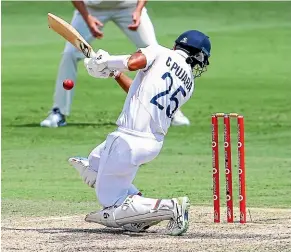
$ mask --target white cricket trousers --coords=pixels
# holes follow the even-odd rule
[[[97,171],[97,178],[95,187],[96,191],[96,195],[99,202],[103,207],[109,207],[115,205],[119,205],[124,202],[127,196],[136,194],[140,191],[132,184],[140,165],[150,162],[160,153],[163,143],[163,136],[158,140],[154,138],[149,138],[139,133],[119,128],[114,132],[108,135],[106,141],[94,149],[89,156],[89,162],[91,169]]]
[[[87,7],[89,13],[98,19],[104,24],[110,20],[112,20],[127,36],[136,46],[138,48],[146,47],[157,43],[153,26],[145,8],[143,10],[141,17],[141,22],[137,31],[132,31],[128,29],[128,25],[132,23],[132,14],[135,7],[121,9],[105,10],[98,10]],[[58,107],[63,115],[69,115],[75,88],[69,91],[64,90],[62,82],[66,79],[72,79],[76,85],[77,73],[77,65],[78,61],[84,58],[83,54],[78,51],[74,46],[67,42],[64,49],[58,72],[55,89],[53,108]],[[84,39],[90,43],[94,38],[87,26],[80,13],[76,10],[72,19],[71,24],[84,38]],[[106,32],[103,39],[106,39]]]

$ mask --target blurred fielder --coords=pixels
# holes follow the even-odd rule
[[[171,119],[177,110],[190,99],[194,89],[194,78],[201,75],[209,64],[211,45],[208,37],[199,31],[191,30],[182,34],[176,39],[173,51],[155,44],[141,49],[132,55],[111,56],[103,50],[99,50],[96,57],[92,59],[85,59],[85,67],[90,75],[97,78],[107,78],[114,73],[114,78],[124,90],[128,93],[121,113],[117,121],[117,130],[107,136],[107,140],[90,152],[89,159],[76,157],[70,158],[69,162],[76,168],[85,182],[91,187],[95,187],[98,200],[104,209],[88,214],[85,219],[88,222],[94,222],[110,227],[121,227],[130,231],[142,231],[164,220],[170,221],[167,227],[171,235],[180,235],[188,229],[188,210],[190,203],[188,197],[182,197],[170,199],[156,199],[142,197],[140,192],[132,183],[140,166],[151,161],[158,156],[161,150],[164,138],[171,123]],[[138,71],[133,81],[123,73],[127,71]]]
[[[101,39],[103,36],[102,27],[109,21],[113,21],[127,36],[138,48],[146,47],[157,44],[154,29],[145,7],[146,1],[139,0],[123,1],[103,1],[105,0],[85,1],[79,0],[72,2],[76,9],[71,22],[72,26],[82,35],[84,39],[90,43],[96,38]],[[77,74],[77,63],[85,57],[73,46],[68,41],[65,46],[60,64],[56,82],[53,107],[48,117],[39,124],[44,127],[57,127],[66,125],[66,116],[69,115],[74,93],[74,88],[70,91],[64,90],[63,83],[64,79],[72,79],[76,84]],[[172,120],[172,125],[190,125],[189,120],[183,115],[181,111],[177,111]]]

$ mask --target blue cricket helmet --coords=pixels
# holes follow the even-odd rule
[[[175,41],[175,49],[179,49],[184,51],[188,54],[188,58],[186,59],[186,63],[191,65],[192,68],[194,73],[194,77],[200,77],[202,73],[206,71],[209,64],[209,60],[211,48],[211,44],[208,36],[201,32],[196,30],[190,30],[181,34]]]
[[[181,34],[175,41],[176,45],[178,45],[182,47],[184,46],[189,47],[195,49],[201,50],[208,58],[210,57],[211,45],[210,41],[208,36],[201,32],[196,30],[190,30]]]

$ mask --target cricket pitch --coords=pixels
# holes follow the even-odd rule
[[[290,251],[291,247],[291,211],[286,209],[264,209],[254,208],[250,209],[252,220],[245,224],[236,223],[232,224],[223,223],[215,225],[212,221],[212,207],[192,207],[190,211],[190,225],[187,233],[179,237],[173,237],[165,234],[166,221],[160,225],[150,228],[147,232],[141,233],[132,233],[124,231],[120,229],[111,229],[95,224],[85,222],[83,215],[74,216],[31,218],[2,219],[2,251],[112,251],[180,251],[204,251],[257,251],[276,251],[285,252]],[[223,214],[225,209],[221,209]],[[222,216],[223,221],[226,216]]]

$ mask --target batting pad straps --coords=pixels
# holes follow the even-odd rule
[[[107,61],[108,69],[113,70],[117,70],[121,72],[129,71],[128,70],[128,61],[131,55],[121,55],[119,56],[110,56]]]

